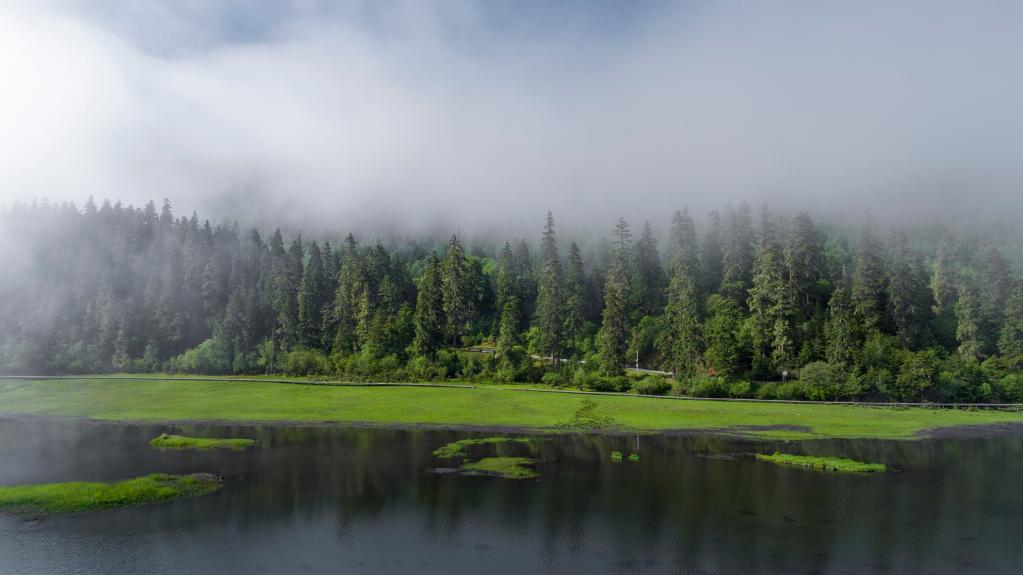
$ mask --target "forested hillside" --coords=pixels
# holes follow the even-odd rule
[[[765,207],[755,216],[746,204],[695,218],[685,210],[675,213],[662,243],[647,223],[636,234],[622,218],[604,241],[581,245],[558,236],[550,213],[535,238],[466,245],[455,235],[445,241],[388,239],[367,245],[350,235],[336,240],[239,229],[238,224],[213,225],[196,217],[175,217],[169,204],[139,208],[89,200],[81,210],[72,205],[16,205],[0,213],[4,242],[0,298],[0,373],[27,374],[163,371],[218,374],[318,374],[349,379],[532,381],[597,389],[627,390],[634,383],[622,376],[627,365],[672,371],[673,381],[639,381],[640,391],[715,396],[780,398],[981,401],[1023,401],[1023,285],[1001,240],[993,233],[963,234],[937,226],[883,229],[867,216],[856,230],[820,225],[807,214],[773,214]]]

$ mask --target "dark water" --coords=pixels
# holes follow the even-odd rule
[[[1023,568],[1023,437],[915,442],[847,441],[781,445],[786,451],[841,455],[889,464],[902,471],[876,476],[829,474],[757,462],[744,453],[772,450],[776,445],[700,437],[628,437],[561,436],[545,439],[533,449],[542,479],[521,481],[431,473],[439,464],[430,451],[471,433],[280,427],[190,427],[2,420],[0,424],[0,484],[81,480],[114,480],[154,472],[214,472],[226,478],[222,491],[202,498],[38,520],[0,515],[0,574],[124,573],[634,573],[1019,573]],[[150,438],[162,432],[258,438],[261,447],[243,452],[158,451],[147,446]],[[635,452],[638,440],[640,463],[613,463],[611,451]],[[527,446],[508,445],[497,448],[508,455],[529,452]],[[493,454],[491,446],[473,456]]]

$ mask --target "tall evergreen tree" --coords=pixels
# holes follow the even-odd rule
[[[441,266],[435,251],[431,253],[427,260],[419,285],[414,319],[415,333],[413,346],[415,354],[432,358],[442,346],[445,338],[446,326]]]
[[[308,347],[318,347],[322,345],[323,310],[328,298],[322,255],[316,241],[313,241],[310,245],[307,263],[304,268],[297,299],[299,328],[301,341]]]
[[[658,348],[677,376],[690,376],[696,373],[700,363],[703,345],[699,315],[699,301],[697,283],[698,263],[695,226],[686,210],[674,214],[671,235],[671,275],[666,295],[667,302],[664,312],[664,330],[658,343]]]
[[[636,286],[634,291],[636,315],[638,319],[644,316],[651,316],[660,314],[664,305],[664,293],[666,282],[663,270],[661,266],[656,239],[653,234],[650,224],[646,222],[640,237],[635,246],[635,280]]]
[[[825,328],[827,340],[827,361],[833,365],[841,367],[851,366],[854,360],[857,345],[855,340],[854,321],[848,286],[843,284],[836,288],[831,297],[828,308],[828,318]]]
[[[892,249],[888,275],[888,285],[887,290],[892,319],[899,342],[903,348],[914,349],[920,346],[925,340],[931,308],[930,293],[922,259],[910,251],[907,237],[901,232],[896,234]]]
[[[1018,361],[1023,360],[1023,282],[1017,281],[1015,286],[1007,300],[1003,323],[998,342],[998,352],[1007,358],[1014,358]]]
[[[451,345],[457,347],[460,343],[467,324],[470,320],[472,311],[471,304],[467,265],[463,248],[456,235],[452,235],[449,241],[441,272],[443,308],[446,320],[446,334]]]
[[[605,283],[603,321],[599,336],[600,362],[602,371],[607,375],[620,375],[627,360],[628,340],[629,335],[628,310],[630,299],[630,278],[628,263],[631,257],[631,235],[624,218],[620,218],[615,231],[616,242],[612,252],[610,265]]]
[[[562,343],[563,313],[562,288],[562,268],[555,235],[553,215],[548,212],[541,244],[542,256],[538,279],[538,294],[534,320],[534,325],[538,331],[538,343],[541,356],[549,356],[552,362],[559,365]]]
[[[357,326],[361,295],[364,287],[362,265],[357,242],[352,234],[348,234],[342,246],[342,255],[330,321],[334,334],[333,348],[335,352],[343,356],[353,355],[359,348]]]
[[[886,296],[885,291],[885,276],[884,249],[873,218],[868,214],[861,228],[857,249],[853,282],[852,300],[854,309],[863,328],[868,333],[880,330],[884,325]]]
[[[777,371],[793,369],[796,352],[792,333],[795,302],[791,284],[786,276],[786,268],[778,231],[765,206],[762,216],[760,253],[747,304],[753,317],[756,357],[760,360],[762,368],[767,369],[771,366]]]
[[[723,277],[723,249],[722,226],[720,213],[715,210],[709,213],[709,225],[705,237],[701,253],[702,275],[701,285],[705,293],[713,293],[720,289]]]
[[[746,306],[748,291],[751,286],[752,271],[754,262],[752,217],[749,206],[743,202],[737,211],[729,205],[726,211],[724,225],[723,260],[722,282],[720,292],[742,306]]]
[[[564,280],[564,337],[570,346],[576,346],[577,339],[582,335],[585,316],[586,280],[581,252],[577,243],[571,242],[569,250]]]

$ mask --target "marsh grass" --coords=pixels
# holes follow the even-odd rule
[[[150,441],[151,446],[158,448],[181,449],[226,449],[241,450],[255,445],[256,441],[252,439],[240,438],[201,438],[175,435],[171,435],[164,433]]]
[[[845,458],[796,455],[776,452],[771,455],[761,454],[756,454],[756,459],[773,463],[787,465],[810,468],[818,470],[863,473],[878,473],[888,470],[885,464],[861,462]]]
[[[527,479],[540,477],[530,466],[534,463],[532,459],[521,457],[487,457],[475,462],[465,462],[461,468],[466,471],[483,473],[509,479]]]
[[[15,512],[53,514],[78,512],[139,505],[154,502],[202,495],[214,492],[221,487],[220,479],[211,474],[200,473],[188,475],[155,474],[111,483],[90,482],[57,483],[10,486],[0,486],[0,508]]]

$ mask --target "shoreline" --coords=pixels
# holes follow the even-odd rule
[[[482,433],[506,435],[551,435],[568,434],[614,436],[655,436],[678,437],[705,436],[766,442],[787,441],[816,441],[864,439],[869,440],[912,442],[1023,436],[1023,423],[997,422],[992,423],[944,426],[923,429],[908,437],[826,437],[816,436],[801,438],[771,437],[755,434],[761,432],[781,431],[803,433],[813,433],[809,427],[789,424],[763,425],[745,425],[699,428],[654,429],[600,428],[547,428],[543,427],[425,423],[337,421],[329,420],[244,420],[222,419],[121,419],[15,413],[0,411],[0,421],[20,421],[54,423],[80,423],[100,425],[151,426],[194,426],[255,428],[259,427],[387,430]]]

